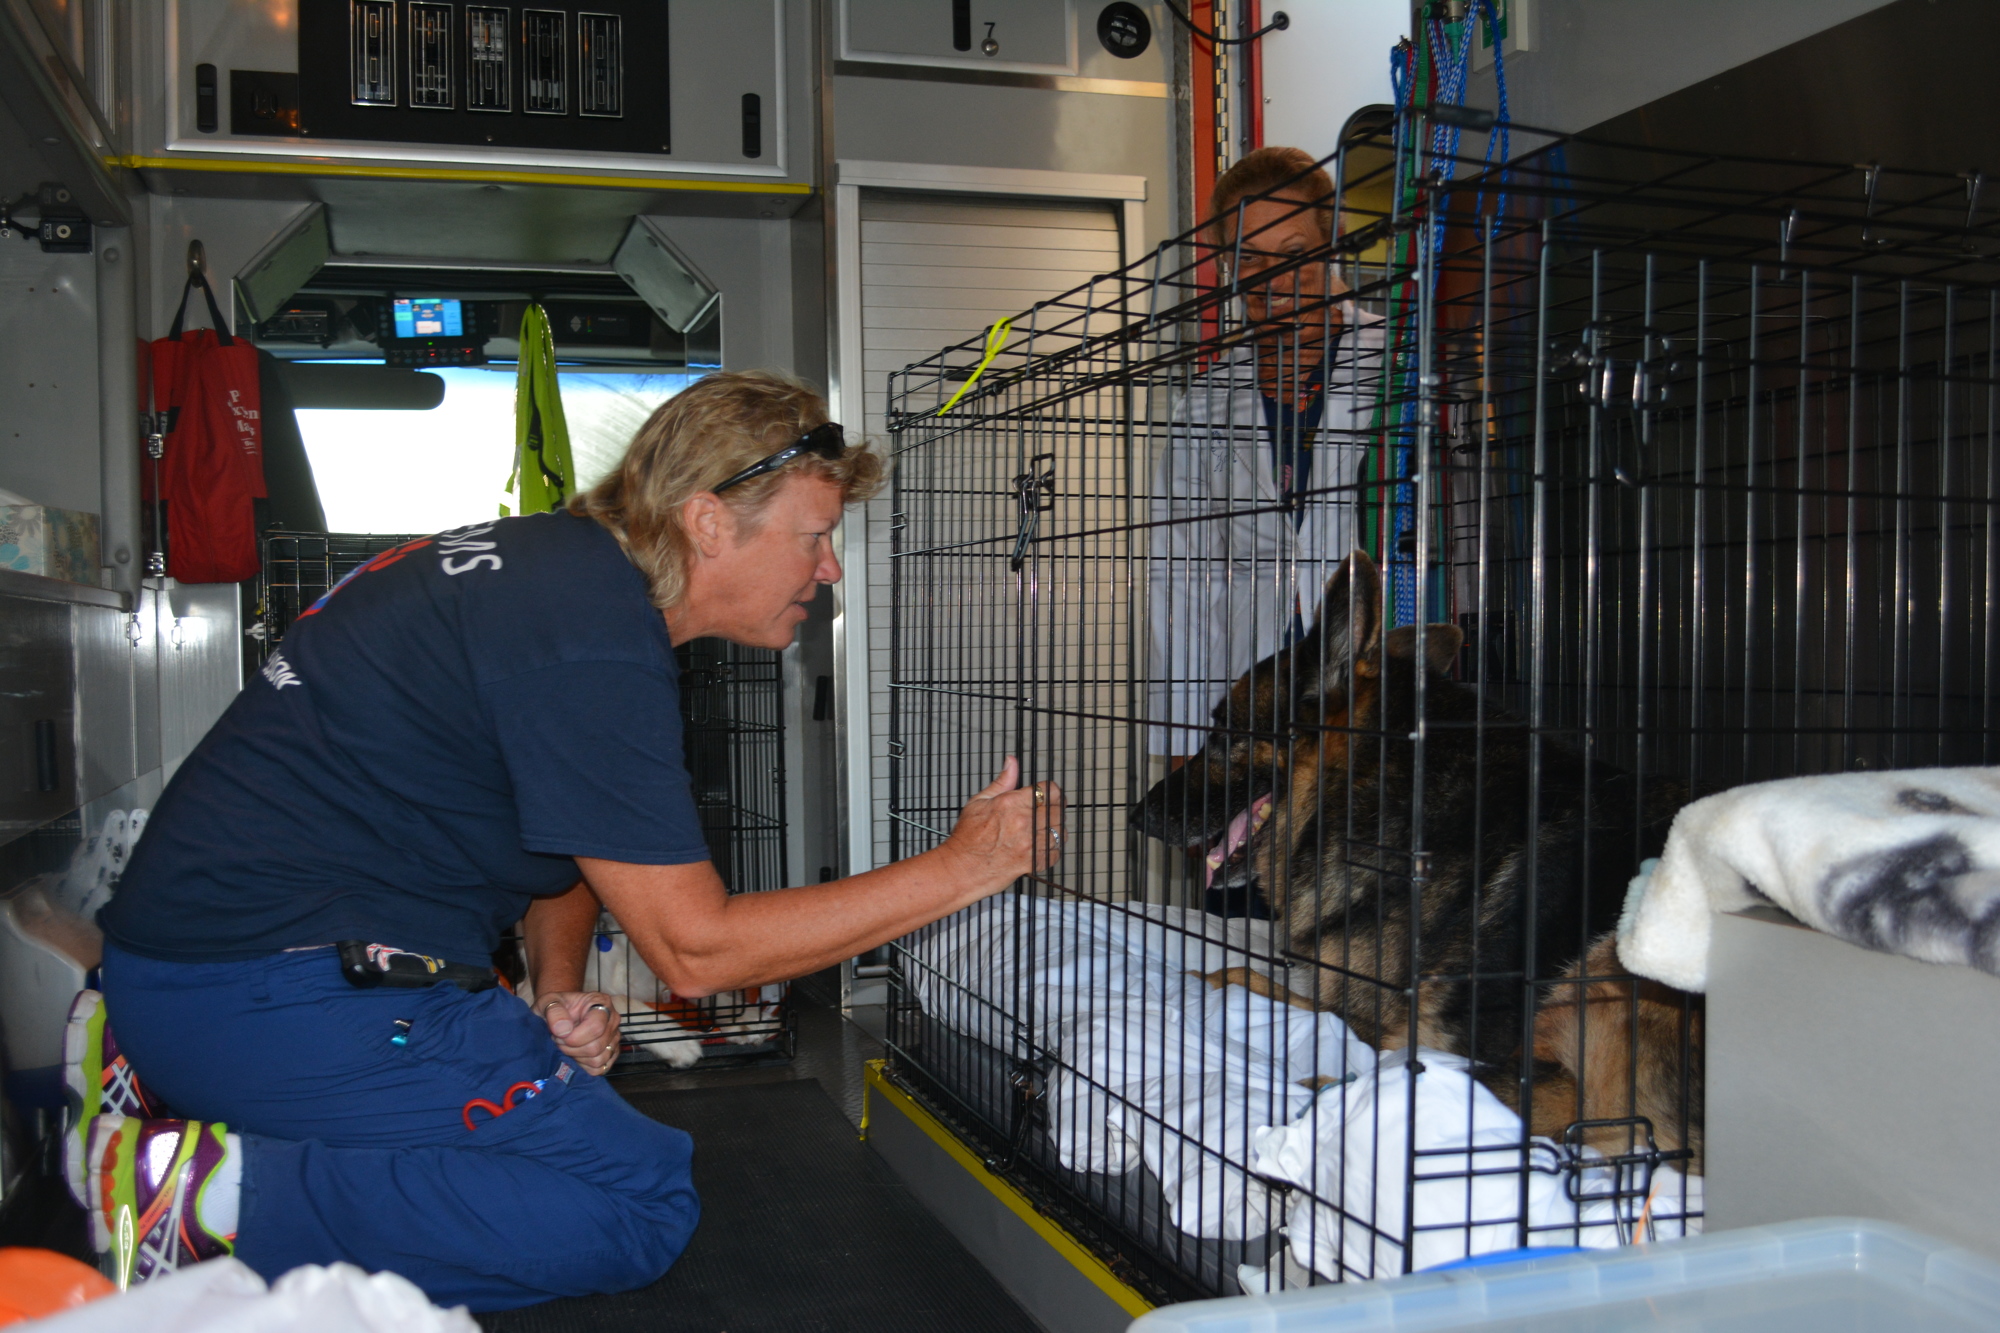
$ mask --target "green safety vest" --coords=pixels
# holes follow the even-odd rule
[[[505,492],[518,498],[511,511],[523,515],[551,511],[562,506],[575,480],[566,420],[559,391],[552,334],[546,313],[538,303],[529,303],[520,327],[515,413],[516,423],[513,465]],[[501,516],[509,515],[510,506],[504,501],[500,507]]]

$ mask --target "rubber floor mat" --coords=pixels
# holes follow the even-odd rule
[[[799,1080],[633,1096],[633,1105],[650,1116],[690,1132],[695,1142],[694,1173],[704,1212],[689,1247],[667,1276],[648,1288],[622,1294],[560,1300],[529,1308],[478,1316],[489,1333],[896,1333],[1036,1333],[1038,1326],[865,1144],[815,1080]]]

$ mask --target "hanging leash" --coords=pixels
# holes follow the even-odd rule
[[[950,411],[981,378],[1002,347],[1011,331],[1011,319],[1003,319],[988,327],[983,356],[968,379],[960,388],[934,415],[941,416]]]

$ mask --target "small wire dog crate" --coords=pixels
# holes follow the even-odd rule
[[[257,640],[261,660],[267,660],[294,620],[346,577],[374,557],[415,539],[413,535],[300,532],[272,529],[263,535],[255,619],[251,632]]]
[[[718,874],[731,893],[766,891],[787,885],[782,679],[779,653],[706,637],[677,646],[685,755],[698,815]],[[679,1066],[705,1057],[791,1055],[795,1046],[795,1024],[784,983],[690,1000],[673,996],[651,975],[607,912],[602,921],[588,983],[617,999],[626,1046]]]
[[[888,811],[893,856],[933,847],[1007,754],[1066,791],[1065,852],[1056,867],[895,947],[890,1070],[1136,1285],[1165,1300],[1390,1275],[1493,1250],[1681,1236],[1701,1225],[1702,1002],[1626,975],[1609,943],[1628,881],[1691,796],[1760,779],[1857,769],[1994,762],[2000,537],[2000,231],[1978,178],[1686,153],[1540,134],[1535,151],[1490,165],[1457,151],[1461,127],[1530,136],[1455,108],[1377,116],[1313,171],[1015,320],[982,376],[983,341],[952,346],[890,378],[894,471]]]
[[[782,693],[778,653],[702,638],[677,647],[685,756],[698,815],[718,873],[731,893],[782,888],[787,881]],[[587,984],[615,998],[626,1050],[685,1066],[704,1057],[791,1055],[795,1031],[783,984],[689,1000],[670,995],[640,959],[609,913],[602,918],[587,972]],[[297,616],[370,559],[417,539],[411,535],[272,531],[263,537],[256,624],[260,655],[267,660]]]

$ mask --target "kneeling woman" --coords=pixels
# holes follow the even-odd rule
[[[710,864],[683,763],[673,644],[705,635],[772,649],[788,646],[820,586],[841,577],[829,543],[844,510],[879,484],[880,459],[844,442],[813,393],[773,375],[720,373],[701,380],[652,415],[615,473],[563,512],[479,523],[378,556],[308,611],[170,782],[104,922],[103,1006],[87,993],[71,1023],[84,1115],[69,1139],[71,1181],[90,1207],[101,1250],[129,1211],[138,1278],[228,1251],[270,1278],[300,1263],[350,1262],[411,1277],[437,1302],[493,1309],[650,1283],[680,1255],[698,1218],[687,1135],[638,1114],[601,1080],[617,1051],[616,1015],[605,996],[582,991],[584,961],[601,903],[674,993],[691,997],[803,975],[864,951],[989,895],[1051,858],[1061,814],[1054,789],[1018,790],[1015,762],[967,805],[944,845],[880,870],[823,885],[730,897]],[[494,987],[488,960],[506,927],[525,917],[536,1008]],[[508,1103],[492,1118],[472,1103]]]

